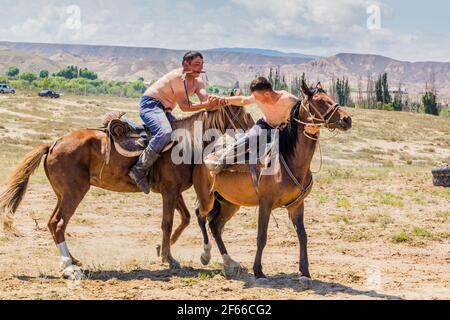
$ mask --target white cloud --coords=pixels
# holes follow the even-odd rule
[[[413,31],[400,32],[395,29],[387,29],[389,20],[396,16],[394,10],[380,1],[362,0],[337,0],[333,1],[319,0],[233,0],[223,1],[215,0],[203,1],[172,0],[127,0],[126,6],[119,0],[102,1],[98,0],[65,0],[63,2],[45,1],[45,5],[32,3],[28,7],[19,2],[17,6],[12,3],[4,15],[0,11],[0,28],[1,40],[47,42],[63,42],[162,47],[181,49],[201,49],[230,46],[259,47],[321,55],[330,55],[340,52],[376,53],[403,59],[433,59],[448,60],[450,48],[450,41],[445,32],[437,29],[434,35]],[[366,26],[367,15],[366,6],[379,3],[382,13],[382,30],[368,30]],[[81,9],[81,26],[76,31],[66,26],[67,15],[65,8],[72,3],[78,3]]]

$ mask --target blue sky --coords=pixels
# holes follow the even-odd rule
[[[342,52],[369,53],[380,54],[401,60],[418,61],[432,60],[439,61],[450,61],[450,2],[443,0],[413,1],[387,0],[372,1],[368,0],[225,0],[172,0],[58,0],[38,1],[0,0],[0,40],[36,42],[99,44],[158,47],[181,49],[204,49],[218,47],[256,47],[327,56]],[[365,10],[374,4],[380,11],[379,28],[367,28],[367,20],[372,17]],[[79,21],[75,12],[69,6],[74,6],[80,13]]]

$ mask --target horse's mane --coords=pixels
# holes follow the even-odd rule
[[[296,145],[299,137],[298,130],[298,122],[294,119],[298,119],[299,114],[300,110],[301,101],[300,100],[292,107],[290,115],[290,120],[286,128],[280,130],[279,137],[279,144],[280,152],[287,160],[293,156]]]
[[[225,132],[225,117],[223,108],[215,111],[200,111],[186,117],[175,120],[173,124],[173,129],[185,129],[192,133],[194,129],[194,123],[197,121],[201,121],[203,125],[203,130],[214,129],[218,130],[223,133]]]

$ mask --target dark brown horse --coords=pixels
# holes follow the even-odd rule
[[[38,146],[25,156],[6,182],[5,188],[0,197],[0,211],[3,211],[4,225],[5,230],[13,230],[13,216],[25,194],[30,177],[44,157],[44,170],[57,197],[57,204],[48,222],[48,226],[54,240],[60,251],[63,268],[63,276],[71,278],[80,273],[80,262],[71,255],[65,243],[65,231],[71,217],[91,186],[118,192],[141,192],[127,174],[131,166],[135,164],[137,157],[129,158],[122,156],[112,147],[109,164],[105,165],[105,157],[108,141],[107,133],[96,130],[80,130],[69,133],[58,140],[53,146],[47,145]],[[163,205],[162,226],[163,234],[161,252],[163,262],[168,262],[171,268],[177,268],[180,264],[171,256],[170,245],[175,243],[178,238],[189,223],[190,215],[181,193],[192,186],[192,174],[195,166],[192,162],[175,165],[171,159],[171,151],[165,151],[153,168],[154,173],[150,180],[151,190],[162,194]],[[250,115],[241,108],[227,106],[218,110],[208,112],[204,111],[196,113],[184,119],[176,120],[173,124],[173,129],[184,129],[187,134],[194,135],[194,126],[199,124],[204,131],[211,129],[218,130],[222,135],[228,129],[233,127],[246,130],[254,124]],[[181,223],[172,235],[173,217],[176,208],[181,215]]]
[[[302,88],[304,99],[293,107],[288,127],[279,133],[280,158],[280,169],[271,175],[262,175],[257,193],[250,174],[245,172],[238,172],[224,171],[214,177],[210,174],[205,166],[199,166],[194,169],[194,184],[199,200],[199,206],[197,210],[198,220],[203,233],[205,247],[209,242],[205,225],[207,217],[211,230],[223,259],[226,273],[230,276],[237,276],[242,270],[241,266],[229,256],[222,239],[222,232],[225,225],[242,206],[259,206],[257,248],[253,269],[256,278],[265,278],[262,268],[261,260],[263,251],[267,240],[267,231],[271,210],[283,207],[287,209],[290,218],[296,230],[300,246],[300,259],[299,268],[302,281],[309,281],[310,275],[308,267],[307,246],[307,237],[303,221],[304,211],[304,200],[308,195],[312,186],[312,177],[310,166],[316,148],[317,138],[308,134],[307,125],[334,129],[347,130],[351,128],[351,117],[321,88],[320,83],[313,89],[309,89],[303,81]],[[205,252],[202,256],[202,262],[208,263],[209,259],[203,259]]]

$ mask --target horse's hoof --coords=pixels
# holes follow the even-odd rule
[[[82,276],[82,272],[80,268],[74,265],[70,265],[72,266],[69,266],[62,271],[62,275],[63,279],[72,280],[72,281],[81,280]]]
[[[254,276],[256,280],[259,279],[263,279],[261,278],[265,279],[267,278],[265,274],[261,271],[257,272],[254,272]]]
[[[242,274],[242,273],[246,271],[246,268],[241,265],[242,264],[237,263],[229,266],[225,266],[224,264],[223,270],[226,278],[229,279],[239,279]]]
[[[270,285],[270,280],[268,280],[268,279],[264,277],[260,277],[255,280],[255,284],[258,286],[266,286]]]
[[[78,260],[72,257],[72,264],[78,267],[82,267],[82,263]]]
[[[204,253],[202,253],[200,259],[201,263],[206,266],[207,265],[208,265],[211,259],[211,255],[207,255]]]
[[[312,282],[311,278],[304,276],[300,276],[299,279],[300,285],[303,290],[307,290],[312,288]]]
[[[181,269],[181,267],[180,263],[175,260],[174,260],[170,262],[169,267],[172,270],[177,270]]]

